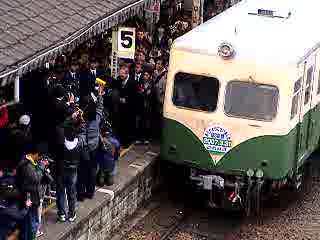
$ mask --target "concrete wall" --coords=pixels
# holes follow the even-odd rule
[[[107,199],[97,208],[93,209],[89,215],[83,219],[71,230],[61,238],[59,240],[103,240],[107,240],[111,238],[113,232],[114,232],[124,223],[126,218],[133,215],[140,205],[151,198],[153,190],[160,184],[159,167],[157,160],[152,160],[145,168],[141,167],[141,172],[129,183],[111,199]]]

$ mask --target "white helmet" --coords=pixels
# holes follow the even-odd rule
[[[29,115],[22,115],[19,120],[19,124],[21,125],[25,125],[26,126],[30,124],[31,119]]]

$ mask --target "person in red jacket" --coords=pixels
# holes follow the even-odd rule
[[[6,143],[6,138],[7,132],[6,128],[5,128],[9,121],[8,112],[7,107],[5,106],[0,106],[0,147],[5,145],[4,144]]]
[[[7,124],[9,120],[7,107],[4,105],[5,106],[0,106],[0,129],[5,127]]]

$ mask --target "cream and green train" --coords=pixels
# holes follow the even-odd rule
[[[254,202],[258,210],[261,192],[266,187],[275,188],[284,183],[293,182],[298,187],[301,182],[301,168],[310,154],[318,148],[320,137],[320,31],[318,26],[320,18],[320,1],[312,0],[303,1],[299,0],[244,0],[236,5],[177,39],[172,46],[166,89],[164,108],[164,123],[161,147],[161,159],[187,166],[191,169],[189,177],[205,189],[212,191],[216,197],[218,192],[235,204],[240,202],[249,212]]]

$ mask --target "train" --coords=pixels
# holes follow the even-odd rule
[[[284,186],[291,186],[298,190],[303,180],[304,168],[311,153],[318,149],[320,141],[320,34],[316,27],[320,2],[313,0],[283,0],[279,1],[244,0],[175,40],[171,48],[163,113],[163,124],[160,156],[162,160],[187,169],[188,180],[209,193],[211,206],[222,208],[231,207],[244,209],[248,215],[259,214],[261,210],[261,201],[267,194],[276,192]]]

